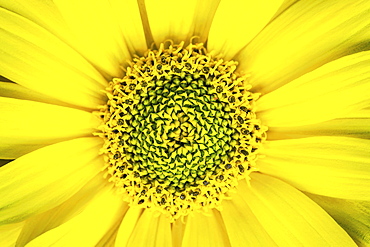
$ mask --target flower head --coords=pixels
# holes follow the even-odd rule
[[[369,246],[370,171],[369,138],[370,101],[369,2],[364,0],[322,1],[185,1],[78,1],[60,0],[36,1],[0,1],[0,21],[1,25],[0,70],[3,80],[0,84],[0,199],[0,242],[2,246],[237,246]]]

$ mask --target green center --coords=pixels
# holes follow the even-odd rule
[[[118,119],[118,130],[123,135],[120,143],[125,151],[124,154],[135,169],[142,182],[154,186],[156,181],[169,191],[182,191],[190,187],[196,187],[201,183],[208,185],[207,176],[214,174],[219,174],[228,159],[231,159],[231,146],[232,136],[234,132],[231,126],[230,108],[227,103],[219,101],[217,94],[211,93],[212,89],[211,80],[192,75],[171,76],[147,83],[144,87],[136,91],[136,87],[133,83],[130,89],[135,92],[134,97],[140,99],[136,105],[129,101],[123,103],[123,115],[126,119]],[[223,180],[223,176],[219,175],[218,179]]]
[[[258,95],[250,92],[251,86],[246,82],[247,76],[239,77],[235,72],[237,63],[233,61],[225,61],[219,57],[214,57],[206,52],[203,44],[191,44],[184,49],[183,44],[165,47],[162,43],[159,50],[149,51],[142,57],[134,57],[123,78],[114,78],[107,89],[108,100],[106,106],[102,106],[99,114],[103,120],[99,135],[106,141],[101,153],[105,154],[107,175],[109,180],[115,183],[125,199],[133,205],[157,210],[175,219],[192,211],[219,207],[227,192],[237,186],[238,180],[247,178],[250,172],[254,170],[257,151],[265,137],[266,129],[256,117],[253,107]]]

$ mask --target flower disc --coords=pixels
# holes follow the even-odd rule
[[[98,135],[105,139],[105,144],[102,151],[105,155],[107,175],[123,194],[124,199],[135,205],[146,208],[152,208],[169,215],[173,220],[194,210],[203,210],[209,208],[218,208],[227,191],[235,187],[240,179],[246,178],[253,169],[258,149],[265,138],[266,129],[256,117],[253,107],[258,95],[249,91],[251,87],[246,81],[247,77],[239,77],[235,72],[237,64],[235,61],[225,61],[208,53],[202,44],[191,44],[185,48],[182,44],[166,47],[162,44],[158,50],[150,50],[142,57],[135,57],[127,69],[124,78],[114,78],[110,83],[107,93],[109,99],[106,105],[101,107],[100,115],[104,122]]]

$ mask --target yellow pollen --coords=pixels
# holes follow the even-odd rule
[[[114,183],[123,197],[132,206],[152,209],[167,215],[173,220],[186,215],[193,211],[205,211],[212,208],[219,208],[228,191],[236,187],[239,180],[247,178],[255,168],[258,150],[266,137],[266,127],[261,125],[254,111],[254,105],[259,95],[250,92],[251,86],[247,81],[248,76],[238,76],[236,72],[237,62],[224,60],[220,57],[207,52],[202,43],[192,44],[185,47],[183,42],[177,45],[170,44],[166,46],[161,44],[159,50],[150,50],[142,57],[134,57],[123,78],[113,78],[106,91],[108,98],[106,105],[101,106],[99,114],[103,121],[97,134],[104,139],[105,143],[102,149],[106,163],[105,169],[108,180]]]

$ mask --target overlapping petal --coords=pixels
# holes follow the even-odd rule
[[[369,106],[370,96],[370,73],[369,69],[370,61],[370,51],[361,52],[338,59],[323,66],[295,80],[272,92],[262,96],[257,102],[256,107],[258,115],[262,122],[270,127],[286,127],[313,124],[322,122],[336,118],[353,117],[361,117],[363,108]]]
[[[117,246],[126,246],[128,242],[129,240],[130,242],[130,237],[134,230],[136,226],[139,219],[143,213],[143,209],[130,207],[127,211],[122,221],[118,230],[117,237],[115,244]]]
[[[145,5],[148,17],[151,32],[152,32],[154,41],[158,45],[166,40],[170,39],[177,43],[187,39],[190,31],[192,27],[197,1],[193,1],[195,0],[185,2],[180,10],[178,4],[173,4],[173,0],[154,0],[152,1],[145,1]]]
[[[207,40],[208,34],[213,18],[218,6],[219,0],[215,1],[206,0],[202,1],[191,0],[186,2],[166,0],[151,0],[149,1],[145,1],[145,6],[147,11],[150,27],[155,43],[158,45],[166,40],[170,39],[177,43],[182,41],[189,42],[192,36],[198,36],[197,42],[204,42]],[[179,3],[182,2],[181,9]]]
[[[101,138],[90,137],[76,139],[59,143],[42,148],[21,157],[0,168],[0,204],[0,225],[7,224],[21,221],[31,216],[48,210],[61,204],[72,196],[99,172],[103,163],[102,158],[97,156],[102,143]]]
[[[223,203],[223,209],[221,213],[230,240],[231,246],[239,246],[243,245],[250,246],[270,246],[272,247],[277,246],[273,239],[269,235],[251,210],[247,203],[241,195],[241,194],[245,193],[249,193],[249,189],[242,182],[243,186],[239,189],[239,194],[229,194],[232,196],[232,200],[225,200]]]
[[[108,0],[111,6],[111,10],[115,15],[115,20],[118,24],[120,28],[125,41],[125,43],[131,54],[143,54],[148,48],[146,43],[144,31],[139,10],[139,6],[136,0],[128,0],[124,1],[118,0]]]
[[[259,222],[278,246],[339,246],[347,247],[351,246],[355,247],[356,245],[353,241],[347,234],[325,211],[306,196],[293,187],[275,178],[263,174],[253,173],[251,176],[250,187],[245,183],[241,183],[238,189],[238,193],[244,200]]]
[[[64,102],[32,90],[15,83],[10,82],[0,81],[0,97],[3,97],[19,99],[28,100],[46,103],[56,105],[66,106],[69,107],[74,107]]]
[[[370,189],[370,140],[346,137],[324,136],[314,137],[285,140],[269,141],[265,143],[263,153],[267,156],[259,160],[258,166],[261,172],[280,178],[301,190],[316,194],[340,198],[356,200],[370,200],[369,187]]]
[[[108,0],[97,1],[79,0],[81,1],[63,0],[53,0],[59,10],[63,18],[71,31],[76,38],[77,46],[80,53],[87,57],[89,61],[99,68],[99,70],[109,77],[119,77],[124,73],[119,66],[131,59],[131,57],[119,24],[117,20],[118,16],[114,12]]]
[[[128,225],[129,231],[126,233],[121,232],[121,228],[124,232],[126,227],[125,218],[121,224],[120,229],[117,238],[116,246],[127,246],[150,247],[161,246],[168,247],[172,246],[172,240],[170,222],[168,218],[163,215],[153,214],[153,212],[145,209],[138,219],[139,211],[135,210],[129,217],[130,222]],[[131,227],[135,225],[134,229]],[[130,230],[133,229],[132,232]]]
[[[106,85],[106,81],[95,68],[74,50],[55,36],[43,28],[37,25],[33,22],[13,12],[0,7],[0,21],[2,28],[0,31],[0,35],[2,42],[0,49],[1,58],[0,63],[0,74],[25,87],[73,105],[95,109],[99,105],[104,104],[104,95],[101,91]]]
[[[187,218],[189,217],[185,217],[183,218],[181,220],[181,218],[172,223],[172,235],[173,245],[176,246],[181,246],[183,239],[184,234],[186,226]]]
[[[219,212],[215,210],[211,210],[208,214],[199,213],[195,213],[189,216],[186,225],[182,242],[182,246],[186,247],[190,247],[198,245],[201,246],[227,247],[231,246],[228,235],[225,228],[223,221]]]
[[[0,242],[0,246],[7,247],[13,247],[21,231],[24,224],[24,222],[21,222],[17,223],[0,226],[0,237],[1,235]]]
[[[16,242],[16,246],[25,246],[29,242],[35,238],[48,231],[65,223],[81,213],[86,207],[94,198],[97,191],[104,189],[105,181],[100,172],[99,174],[90,181],[85,185],[75,194],[70,198],[56,207],[53,208],[45,212],[30,217],[23,222],[23,226],[18,238]]]
[[[254,86],[256,92],[268,93],[296,78],[328,62],[348,54],[363,50],[368,50],[369,46],[368,41],[370,37],[369,21],[370,15],[370,2],[366,0],[329,0],[325,1],[297,1],[279,15],[260,32],[257,37],[242,50],[236,57],[240,64],[239,69],[251,74],[251,82]]]
[[[341,199],[322,196],[306,193],[313,200],[332,216],[338,223],[355,241],[360,247],[365,247],[370,245],[370,201],[363,201],[345,200]]]
[[[228,1],[221,1],[213,20],[209,34],[208,45],[208,49],[211,51],[215,51],[224,55],[225,59],[232,59],[234,55],[254,38],[271,19],[281,5],[284,0],[268,0],[256,1],[234,0],[230,0]]]
[[[99,119],[88,112],[71,108],[43,103],[33,101],[16,99],[12,98],[0,97],[0,123],[2,127],[0,130],[0,158],[5,159],[13,159],[44,146],[54,143],[79,137],[87,136],[91,136],[91,134],[99,123]]]
[[[86,207],[80,214],[63,224],[41,235],[30,242],[25,246],[29,247],[50,246],[95,246],[110,229],[113,226],[122,219],[123,214],[124,202],[112,192],[111,186],[107,186],[107,187],[95,192],[95,197]]]
[[[74,38],[67,26],[62,16],[52,0],[33,1],[23,0],[12,1],[4,0],[0,0],[0,5],[1,7],[17,14],[31,21],[47,30],[66,43],[73,46]]]
[[[282,127],[270,127],[268,134],[268,140],[276,140],[291,139],[314,136],[342,136],[360,138],[370,139],[370,117],[366,117],[362,118],[340,118],[318,123],[316,124],[300,126]],[[370,113],[369,109],[367,112]],[[365,114],[365,110],[363,113]]]

